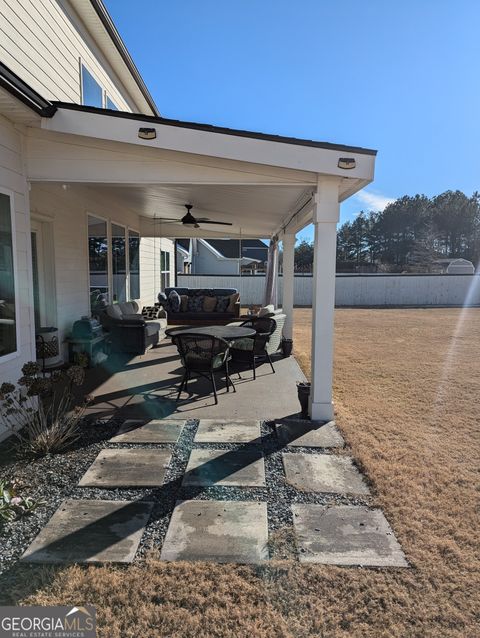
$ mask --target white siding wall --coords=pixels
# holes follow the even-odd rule
[[[170,253],[170,280],[169,285],[174,286],[175,256],[174,243],[171,239],[145,237],[141,239],[141,261],[140,266],[141,278],[140,282],[141,286],[141,293],[143,305],[152,305],[157,301],[157,297],[161,289],[160,251],[166,251]]]
[[[13,205],[15,213],[17,270],[16,275],[19,303],[19,315],[17,319],[20,323],[20,339],[18,356],[3,363],[0,357],[0,383],[4,381],[15,381],[21,376],[20,371],[23,364],[34,357],[33,334],[32,293],[31,282],[31,254],[30,225],[28,212],[29,202],[29,194],[23,166],[22,147],[22,136],[7,119],[0,115],[0,187],[13,192]],[[5,432],[0,423],[0,440]]]
[[[0,0],[0,60],[46,99],[80,103],[80,73],[79,58],[83,60],[86,66],[120,109],[129,111],[134,110],[133,102],[129,102],[128,93],[66,0]]]
[[[367,275],[336,275],[336,306],[445,306],[480,305],[480,275],[389,275],[385,276]],[[236,288],[240,291],[242,304],[262,304],[265,282],[265,276],[212,276],[178,275],[178,286],[214,288]],[[300,306],[312,306],[312,277],[299,275],[295,277],[294,294],[294,304]],[[279,303],[282,303],[282,277],[279,277]]]

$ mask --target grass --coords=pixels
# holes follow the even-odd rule
[[[188,563],[164,564],[153,557],[146,563],[124,568],[117,567],[19,568],[9,581],[9,597],[30,604],[96,604],[102,636],[110,638],[215,636],[296,637],[318,636],[335,637],[478,637],[479,559],[476,511],[479,457],[478,413],[480,310],[437,309],[421,310],[341,310],[336,311],[335,397],[338,423],[352,453],[373,483],[375,505],[382,507],[409,559],[412,568],[383,570],[316,566],[303,567],[289,560],[260,567]],[[309,370],[311,310],[295,310],[295,353],[307,375]]]

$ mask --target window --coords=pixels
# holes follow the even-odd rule
[[[90,288],[90,302],[92,313],[95,313],[95,308],[109,303],[109,276],[108,259],[109,247],[107,231],[107,222],[99,218],[89,215],[88,218],[88,240]]]
[[[126,256],[126,231],[125,227],[112,223],[111,227],[112,231],[112,250],[113,302],[122,302],[126,301],[127,287]]]
[[[170,286],[170,252],[166,251],[161,251],[160,258],[161,256],[161,262],[160,266],[161,274],[161,291],[165,290],[165,288]]]
[[[140,265],[139,261],[140,240],[139,233],[129,229],[129,281],[130,293],[129,298],[133,300],[140,298]]]
[[[106,93],[105,95],[105,108],[114,110],[118,110],[118,108],[116,105],[110,98]]]
[[[103,108],[103,89],[90,72],[86,68],[82,63],[81,68],[81,77],[82,99],[82,104],[85,105]]]
[[[0,192],[0,357],[15,353],[17,349],[17,329],[14,259],[13,232],[11,199],[9,195]]]

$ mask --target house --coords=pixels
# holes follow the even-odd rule
[[[268,245],[260,239],[211,239],[193,238],[191,239],[177,239],[176,243],[177,253],[177,272],[201,275],[237,275],[245,273],[265,272],[268,255]]]
[[[90,312],[91,298],[104,293],[111,302],[134,298],[140,305],[153,303],[160,289],[173,282],[176,255],[172,238],[224,239],[225,235],[203,224],[184,223],[184,204],[193,203],[195,214],[227,224],[230,239],[262,237],[283,242],[283,299],[287,320],[284,334],[291,337],[293,301],[293,257],[296,232],[313,221],[315,232],[311,415],[318,420],[332,418],[333,318],[336,233],[340,203],[373,181],[376,150],[252,132],[162,118],[101,0],[43,0],[42,5],[32,1],[0,0],[2,31],[0,59],[0,382],[18,379],[23,363],[36,358],[35,339],[37,326],[57,326],[64,357],[65,341],[74,321]],[[161,221],[173,217],[175,224]]]

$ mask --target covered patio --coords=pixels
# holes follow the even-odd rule
[[[315,245],[310,415],[313,420],[328,421],[333,417],[332,378],[336,232],[340,203],[373,180],[375,150],[240,131],[73,105],[57,103],[55,114],[42,118],[41,126],[28,128],[28,173],[31,184],[31,208],[38,213],[57,208],[59,218],[70,205],[91,214],[88,202],[96,200],[112,209],[118,208],[136,216],[140,238],[189,237],[267,238],[283,244],[283,311],[287,316],[283,336],[292,338],[295,233],[313,221],[315,229]],[[226,231],[213,231],[205,224],[197,228],[179,223],[164,223],[161,218],[182,218],[185,203],[193,204],[196,215],[231,224]],[[293,363],[280,363],[280,369],[289,385],[287,393],[293,395],[283,408],[286,413],[296,404],[295,385],[300,373]],[[84,313],[89,311],[88,294],[78,290],[77,298],[84,294]],[[171,377],[169,370],[159,361],[156,371]],[[128,376],[132,380],[135,364],[131,364]],[[104,394],[117,392],[107,384]],[[60,192],[62,199],[62,211],[56,203]],[[122,392],[129,384],[119,381]],[[162,345],[168,360],[168,346]],[[256,385],[249,382],[250,392]],[[151,304],[155,298],[143,300]]]

